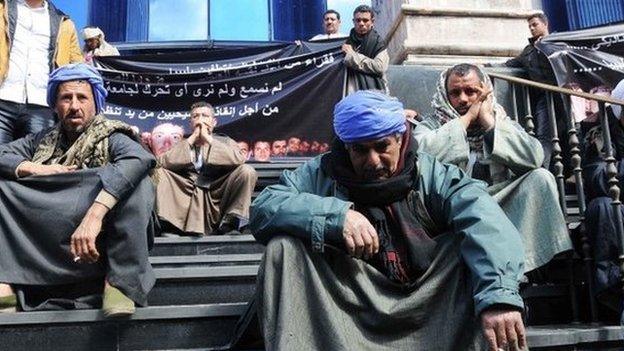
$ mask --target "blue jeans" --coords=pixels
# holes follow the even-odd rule
[[[38,132],[48,128],[54,125],[56,120],[53,111],[48,107],[31,104],[22,104],[4,100],[0,100],[0,144],[5,144],[29,134]]]

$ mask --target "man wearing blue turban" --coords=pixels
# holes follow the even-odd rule
[[[521,316],[523,302],[518,292],[518,283],[523,271],[522,246],[518,232],[480,182],[471,179],[455,166],[439,163],[432,156],[417,153],[411,136],[413,124],[405,118],[402,104],[395,99],[377,91],[358,91],[339,102],[334,109],[334,127],[337,137],[330,152],[313,159],[294,171],[284,171],[278,184],[266,188],[252,204],[250,226],[257,240],[267,245],[258,278],[256,306],[267,350],[285,349],[430,350],[482,350],[486,342],[492,350],[509,346],[511,350],[525,347],[525,334]]]
[[[0,241],[3,251],[0,262],[0,308],[15,305],[21,310],[102,307],[105,316],[118,316],[134,313],[135,304],[146,305],[148,294],[156,279],[148,261],[148,244],[153,236],[152,214],[155,192],[147,174],[155,165],[155,159],[142,148],[130,127],[122,122],[108,120],[101,114],[107,93],[100,75],[94,68],[85,64],[72,64],[57,69],[50,74],[47,95],[48,104],[56,113],[59,123],[52,128],[0,146]]]

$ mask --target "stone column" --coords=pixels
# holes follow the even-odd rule
[[[491,62],[501,62],[518,54],[527,43],[527,39],[530,35],[527,22],[527,17],[539,11],[537,1],[531,0],[371,0],[376,12],[376,29],[386,40],[392,64],[412,64],[446,66],[462,62],[480,63]]]

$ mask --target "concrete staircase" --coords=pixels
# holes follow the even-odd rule
[[[205,349],[220,350],[229,348],[237,321],[244,312],[255,291],[255,279],[263,248],[254,242],[250,234],[236,237],[178,238],[157,238],[153,252],[161,254],[150,257],[157,276],[157,283],[150,296],[150,307],[140,308],[130,319],[104,320],[99,310],[63,311],[0,314],[0,349],[13,350],[133,350]],[[612,326],[567,325],[529,327],[529,341],[532,350],[622,350],[624,346],[624,328]]]
[[[255,290],[255,279],[263,247],[254,243],[251,235],[238,237],[211,237],[195,239],[185,238],[157,238],[154,251],[162,255],[150,257],[158,280],[149,297],[149,307],[141,308],[129,319],[108,320],[103,318],[99,310],[58,311],[0,314],[0,350],[157,350],[180,349],[227,349],[232,337],[237,320],[244,311]],[[168,257],[162,253],[172,253]]]
[[[255,280],[264,247],[256,242],[251,235],[234,236],[183,237],[171,236],[157,238],[149,259],[156,270],[157,282],[149,298],[150,307],[141,308],[129,319],[105,320],[99,310],[60,311],[0,314],[0,350],[189,350],[215,350],[230,349],[237,322],[246,309],[255,291]],[[528,340],[532,350],[624,350],[624,327],[571,324],[566,284],[544,286],[534,286],[524,292],[526,299],[540,301],[552,319],[547,322],[560,324],[528,327]],[[255,165],[260,175],[257,191],[276,182],[283,169],[294,169],[300,163]],[[391,74],[397,74],[400,70],[395,67]],[[429,70],[424,75],[435,76]],[[587,303],[581,295],[581,304]]]

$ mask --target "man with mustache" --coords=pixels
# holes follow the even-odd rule
[[[267,350],[319,349],[478,350],[482,350],[486,343],[491,351],[508,347],[512,350],[525,347],[525,332],[521,316],[523,303],[518,291],[518,283],[523,271],[523,256],[518,232],[480,182],[470,179],[457,166],[442,164],[429,155],[417,153],[412,137],[412,124],[406,120],[401,102],[380,92],[358,91],[341,100],[334,109],[334,129],[338,138],[329,153],[316,157],[294,171],[284,171],[278,184],[267,187],[252,204],[250,226],[257,240],[267,245],[257,281],[257,310]]]
[[[85,64],[70,64],[53,71],[48,81],[47,102],[54,110],[60,122],[54,127],[0,146],[0,232],[0,282],[14,286],[21,310],[97,308],[101,305],[105,317],[126,316],[135,312],[135,304],[146,305],[148,293],[155,283],[155,277],[148,259],[148,247],[154,236],[153,210],[154,206],[154,187],[147,174],[156,164],[154,157],[141,146],[135,133],[130,126],[118,121],[107,120],[102,114],[107,93],[103,80],[95,68]],[[11,297],[5,284],[0,284],[0,309]]]
[[[336,10],[330,9],[323,14],[323,22],[324,34],[317,34],[308,41],[315,41],[342,38],[347,36],[341,33],[340,32],[340,26],[341,22],[340,15]]]
[[[301,139],[293,136],[288,139],[287,152],[287,156],[301,156],[300,151],[300,149]]]
[[[283,139],[279,139],[281,140],[274,140],[271,145],[271,156],[276,157],[285,157],[287,152],[287,141]]]
[[[529,272],[547,263],[557,254],[573,248],[558,199],[558,194],[554,176],[541,167],[544,155],[540,142],[508,117],[503,107],[496,103],[490,79],[478,67],[468,64],[458,64],[441,73],[432,103],[434,114],[425,118],[414,130],[414,136],[418,145],[418,150],[434,156],[440,161],[458,165],[470,176],[488,183],[488,191],[497,201],[522,235],[526,257],[525,270]]]

